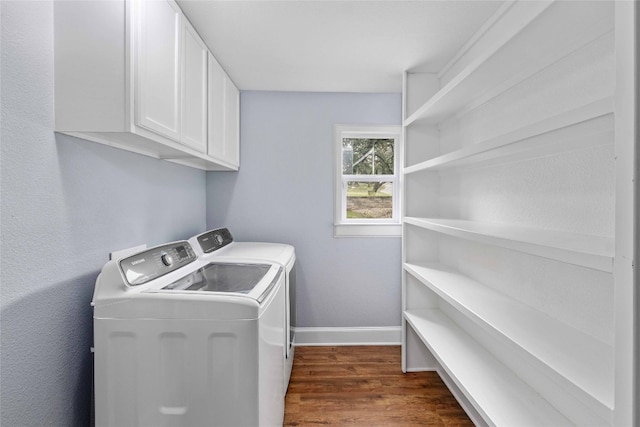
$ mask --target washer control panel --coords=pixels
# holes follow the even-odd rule
[[[233,238],[231,234],[227,228],[220,228],[218,229],[212,230],[202,234],[197,237],[198,242],[201,248],[204,253],[208,253],[213,252],[233,242]]]
[[[186,241],[182,241],[155,247],[120,260],[119,265],[127,284],[134,286],[141,285],[162,276],[186,265],[196,260],[196,256],[190,244]]]

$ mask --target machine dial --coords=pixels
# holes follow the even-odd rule
[[[173,258],[167,253],[163,253],[161,256],[161,260],[164,265],[169,267],[170,266],[173,264]]]

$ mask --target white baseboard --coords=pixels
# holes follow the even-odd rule
[[[401,345],[401,326],[395,327],[299,327],[295,328],[295,346],[334,346],[357,345]]]

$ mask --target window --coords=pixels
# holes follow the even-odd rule
[[[335,236],[401,236],[400,213],[400,191],[401,126],[357,126],[335,125]]]

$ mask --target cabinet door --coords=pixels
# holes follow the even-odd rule
[[[235,166],[239,166],[239,132],[238,128],[239,120],[239,94],[237,89],[213,56],[209,54],[209,126],[208,133],[209,137],[208,154],[217,159],[222,160]]]
[[[224,139],[224,110],[225,106],[224,97],[224,72],[221,67],[213,56],[209,53],[208,58],[208,73],[209,77],[208,96],[209,109],[208,114],[208,154],[217,159],[223,159],[225,154]]]
[[[224,119],[225,149],[225,160],[234,165],[239,166],[239,113],[239,91],[228,76],[225,73],[225,115]]]
[[[166,0],[154,1],[141,0],[136,2],[137,10],[135,49],[136,70],[135,81],[136,88],[135,101],[135,124],[177,141],[180,141],[180,75],[181,67],[180,56],[181,26],[182,14],[175,2]]]
[[[207,149],[207,73],[208,49],[188,21],[184,18],[183,46],[182,93],[182,103],[181,142],[201,152],[205,153]]]

